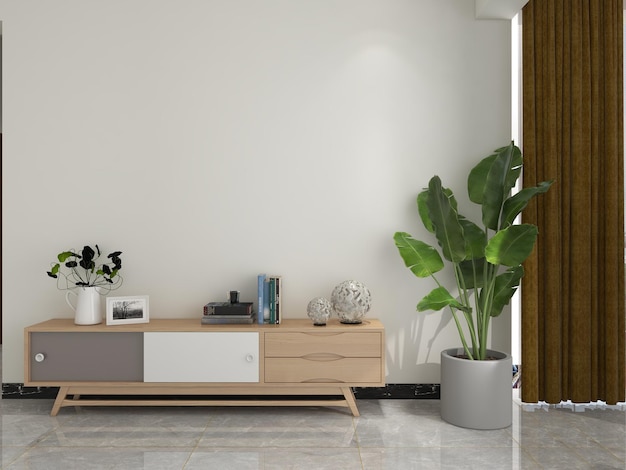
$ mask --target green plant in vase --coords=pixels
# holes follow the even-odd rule
[[[416,277],[433,279],[437,286],[418,303],[417,311],[450,309],[467,358],[481,360],[486,359],[488,333],[492,317],[498,316],[510,301],[524,274],[523,263],[533,250],[538,233],[537,226],[530,224],[514,224],[515,219],[524,209],[532,198],[549,190],[553,181],[544,181],[537,186],[522,189],[513,195],[511,193],[522,171],[523,162],[520,149],[512,143],[480,161],[470,172],[468,178],[468,199],[482,207],[482,223],[474,223],[459,213],[457,202],[451,190],[442,186],[441,178],[434,176],[430,179],[428,187],[417,196],[418,211],[423,225],[436,239],[438,248],[414,238],[407,232],[396,232],[394,236],[395,243],[405,264]],[[435,275],[447,266],[454,277],[455,285],[452,291],[445,287]]]
[[[119,273],[122,267],[121,251],[115,251],[105,256],[108,261],[103,262],[99,259],[103,255],[97,244],[93,247],[85,245],[81,251],[75,250],[64,251],[58,254],[57,262],[51,263],[51,269],[46,272],[48,276],[57,280],[57,288],[64,290],[79,287],[96,287],[109,291],[119,288],[123,281]]]

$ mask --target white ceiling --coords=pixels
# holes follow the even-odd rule
[[[502,19],[511,20],[523,7],[530,0],[475,0],[475,14],[477,19]]]

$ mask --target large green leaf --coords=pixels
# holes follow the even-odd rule
[[[496,156],[489,170],[485,184],[482,205],[482,216],[483,224],[488,228],[492,230],[498,230],[500,218],[502,211],[502,206],[510,191],[509,183],[510,179],[509,174],[510,173],[514,154],[513,143],[507,147],[503,148]]]
[[[394,241],[405,264],[417,277],[428,277],[444,268],[444,264],[438,251],[431,246],[421,241],[415,239],[409,234],[405,232],[396,232],[394,235]]]
[[[512,141],[510,145],[512,154],[509,169],[507,173],[507,178],[505,184],[505,192],[508,194],[515,185],[521,173],[523,165],[523,160],[521,151]],[[501,148],[496,151],[497,152],[503,151],[506,147]]]
[[[471,312],[471,308],[465,306],[459,302],[443,287],[438,287],[433,290],[418,303],[417,307],[417,311],[422,312],[428,310],[433,310],[438,311],[445,307],[449,306],[453,308],[467,312]]]
[[[484,283],[484,266],[486,262],[485,257],[481,258],[476,258],[459,263],[460,272],[466,289],[473,289],[483,287]]]
[[[435,230],[429,215],[428,202],[427,204],[429,191],[428,189],[423,191],[419,194],[417,198],[418,212],[424,226],[429,232],[434,233]],[[443,190],[447,197],[453,210],[457,211],[458,204],[452,192],[449,188],[443,188]]]
[[[470,172],[468,176],[468,194],[470,201],[471,201],[477,204],[482,204],[485,190],[485,187],[490,168],[498,154],[495,153],[481,160]]]
[[[510,267],[519,265],[531,254],[538,232],[537,227],[531,224],[522,224],[520,225],[514,225],[500,231],[493,236],[488,243],[485,252],[487,261],[495,265],[502,265]]]
[[[466,259],[480,258],[484,257],[484,252],[487,242],[487,238],[485,232],[477,225],[469,220],[459,215],[459,222],[463,230],[463,236],[465,240],[466,255]]]
[[[428,209],[429,216],[435,230],[435,235],[442,250],[443,256],[447,259],[455,263],[459,262],[465,259],[466,255],[465,242],[462,225],[459,222],[456,210],[451,202],[452,196],[442,188],[441,181],[438,176],[434,176],[429,183],[428,196],[426,202]]]
[[[459,221],[463,229],[466,246],[466,259],[458,264],[463,278],[465,288],[469,289],[482,286],[485,247],[487,243],[487,238],[485,233],[479,226],[459,215]]]
[[[491,317],[495,317],[500,315],[505,305],[508,305],[517,288],[524,273],[524,268],[520,265],[512,268],[501,274],[496,277],[493,297],[490,312],[488,312]],[[483,303],[482,295],[484,292],[484,288],[481,292],[481,306]]]
[[[538,186],[523,189],[513,196],[504,201],[501,226],[500,228],[505,228],[510,225],[512,225],[516,216],[521,213],[531,199],[538,194],[541,194],[547,192],[554,180],[541,182]]]
[[[504,182],[504,187],[513,188],[520,174],[522,166],[522,157],[520,149],[511,143],[509,146],[500,148],[494,151],[494,153],[486,157],[477,164],[470,172],[468,176],[468,193],[470,201],[482,205],[488,176],[495,159],[502,153],[510,149],[512,158]]]
[[[434,233],[434,228],[428,212],[427,199],[428,201],[428,190],[424,190],[418,194],[417,200],[418,212],[421,220],[424,226],[430,233]]]

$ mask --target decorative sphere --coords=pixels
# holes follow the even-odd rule
[[[327,321],[331,314],[331,309],[332,309],[330,301],[325,298],[321,297],[316,297],[310,301],[307,307],[307,313],[309,317],[313,321],[314,325],[321,326],[326,325]]]
[[[331,295],[331,302],[333,310],[338,314],[341,323],[348,323],[357,324],[362,322],[362,319],[370,309],[371,305],[371,294],[369,290],[365,285],[358,281],[350,280],[346,280],[335,287]]]

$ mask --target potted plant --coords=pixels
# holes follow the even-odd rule
[[[457,201],[450,189],[444,188],[439,176],[432,177],[427,188],[417,196],[418,212],[426,230],[433,234],[439,245],[438,249],[414,238],[406,232],[396,232],[394,236],[395,243],[405,264],[417,277],[434,279],[436,287],[417,304],[417,311],[450,309],[463,347],[442,351],[441,356],[441,413],[444,420],[460,426],[478,429],[495,429],[509,426],[511,422],[511,390],[512,368],[510,355],[486,349],[491,318],[498,316],[510,301],[524,274],[523,263],[532,252],[538,233],[537,226],[530,224],[514,224],[515,220],[534,196],[547,192],[553,181],[542,182],[538,186],[525,188],[513,195],[511,193],[522,170],[523,163],[520,149],[512,143],[480,161],[470,172],[468,178],[468,199],[482,207],[482,220],[480,224],[471,221],[459,213]],[[454,289],[445,288],[436,275],[447,266],[454,279]],[[494,374],[497,383],[489,379]]]
[[[81,251],[70,250],[59,253],[57,257],[58,262],[52,263],[51,268],[47,273],[49,277],[56,279],[58,289],[67,290],[66,301],[75,312],[75,323],[82,325],[98,324],[102,322],[101,291],[109,292],[120,287],[123,281],[119,274],[122,264],[120,256],[122,252],[118,250],[107,255],[108,262],[98,262],[102,254],[98,245],[94,245],[95,249],[90,246],[84,246]],[[69,300],[72,295],[76,296],[76,306]]]

